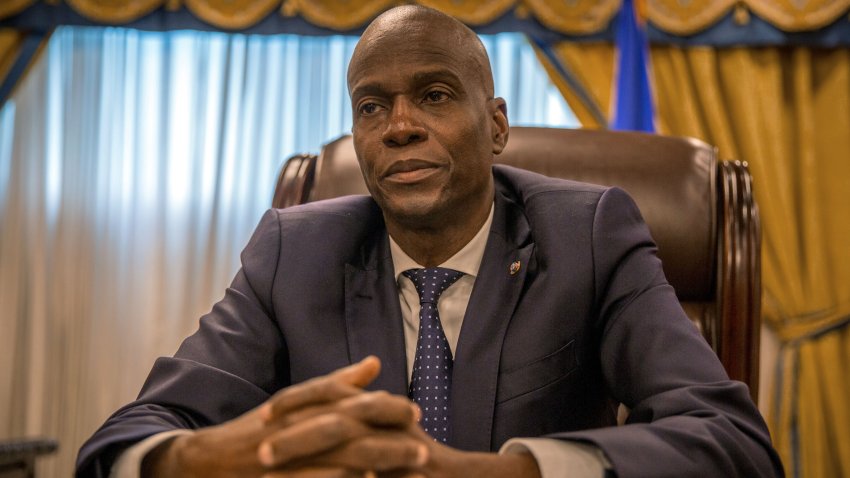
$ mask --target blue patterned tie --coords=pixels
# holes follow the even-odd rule
[[[422,413],[421,425],[428,434],[438,441],[446,443],[450,433],[449,425],[452,366],[453,360],[451,351],[439,318],[437,302],[441,294],[464,274],[454,270],[442,268],[409,269],[402,273],[413,282],[420,298],[420,320],[418,341],[409,391],[409,397],[420,406]]]

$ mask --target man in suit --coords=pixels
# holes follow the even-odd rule
[[[559,180],[492,164],[509,139],[505,101],[494,97],[489,63],[479,39],[464,25],[431,9],[406,5],[383,14],[368,27],[354,53],[348,72],[355,148],[371,197],[349,197],[267,212],[242,256],[242,267],[226,294],[172,358],[158,359],[137,401],[121,409],[82,447],[77,474],[96,477],[132,468],[149,476],[327,476],[539,476],[770,476],[783,474],[766,429],[743,384],[730,381],[712,351],[685,316],[663,273],[648,231],[631,199],[621,190]],[[446,274],[439,299],[426,299],[420,274]],[[632,409],[625,427],[613,427],[618,402]],[[440,360],[426,350],[433,331]],[[421,370],[439,362],[439,380]]]

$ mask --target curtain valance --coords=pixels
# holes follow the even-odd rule
[[[0,19],[8,18],[41,4],[59,8],[65,5],[86,19],[104,24],[124,24],[133,22],[158,10],[169,12],[186,11],[198,19],[215,27],[230,30],[241,30],[250,28],[273,15],[289,18],[300,17],[313,25],[339,31],[346,31],[362,28],[370,19],[398,2],[394,0],[351,0],[347,1],[325,0],[6,0],[0,4]],[[839,21],[850,9],[850,0],[646,0],[646,14],[652,27],[662,32],[674,35],[690,35],[706,29],[731,15],[737,23],[746,24],[753,14],[784,32],[801,32],[819,29]],[[516,18],[531,18],[553,31],[567,35],[585,35],[604,32],[619,9],[622,0],[418,0],[414,2],[444,11],[471,25],[484,25],[495,21],[511,11]]]

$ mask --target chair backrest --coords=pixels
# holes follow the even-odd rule
[[[718,161],[716,149],[696,139],[622,132],[521,127],[512,127],[506,150],[495,161],[552,176],[623,188],[635,199],[656,241],[665,272],[683,307],[716,352],[732,378],[747,383],[754,399],[758,389],[758,361],[760,298],[760,236],[758,211],[753,199],[750,175],[744,162]],[[324,146],[319,155],[298,155],[288,160],[279,176],[273,206],[282,207],[350,194],[368,194],[358,166],[350,136],[344,136]]]

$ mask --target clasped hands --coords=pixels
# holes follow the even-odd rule
[[[142,465],[142,476],[159,477],[175,476],[188,477],[353,478],[382,476],[394,478],[476,476],[539,476],[536,463],[528,454],[502,455],[462,452],[437,443],[418,426],[420,410],[405,397],[392,395],[386,392],[367,392],[363,390],[380,372],[380,361],[374,357],[368,357],[360,362],[329,374],[282,390],[260,406],[228,422],[174,438],[149,453]]]

